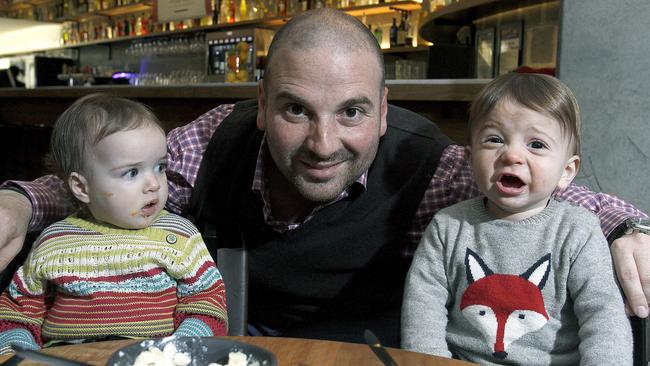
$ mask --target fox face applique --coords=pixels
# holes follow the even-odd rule
[[[550,253],[545,255],[521,275],[495,274],[474,251],[468,248],[466,252],[465,261],[466,274],[469,285],[463,294],[460,305],[460,309],[464,317],[477,329],[481,332],[495,358],[504,359],[508,356],[506,350],[511,343],[528,333],[536,331],[545,325],[549,318],[545,309],[543,297],[541,291],[547,281],[550,270]]]

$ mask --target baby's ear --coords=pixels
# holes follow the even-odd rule
[[[558,183],[558,188],[563,189],[567,187],[572,181],[578,173],[580,166],[580,156],[574,155],[567,160],[564,170],[560,179]]]
[[[72,172],[68,178],[68,184],[71,191],[74,196],[81,202],[86,204],[90,202],[87,186],[88,186],[87,179],[82,175],[76,172]]]

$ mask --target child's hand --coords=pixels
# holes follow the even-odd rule
[[[31,333],[28,330],[20,328],[15,328],[0,333],[0,355],[4,354],[13,353],[12,345],[18,346],[22,349],[26,349],[39,350],[39,347]]]

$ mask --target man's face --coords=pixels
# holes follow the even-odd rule
[[[87,154],[86,173],[82,180],[84,195],[80,198],[87,206],[92,214],[97,220],[123,228],[136,229],[149,226],[165,205],[168,193],[166,174],[166,144],[164,132],[157,126],[150,124],[135,129],[117,132],[102,139]]]
[[[326,202],[334,199],[370,167],[375,157],[380,137],[386,132],[387,90],[382,94],[381,75],[378,61],[368,52],[345,53],[328,50],[290,51],[283,49],[273,58],[272,75],[263,88],[260,83],[259,100],[258,127],[266,132],[266,139],[273,162],[286,180],[287,187],[271,187],[271,189],[294,189],[304,198],[313,202]]]

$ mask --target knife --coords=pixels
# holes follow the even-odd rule
[[[394,359],[390,355],[373,332],[368,329],[364,330],[364,337],[367,343],[371,349],[375,354],[382,362],[386,366],[398,366]]]

